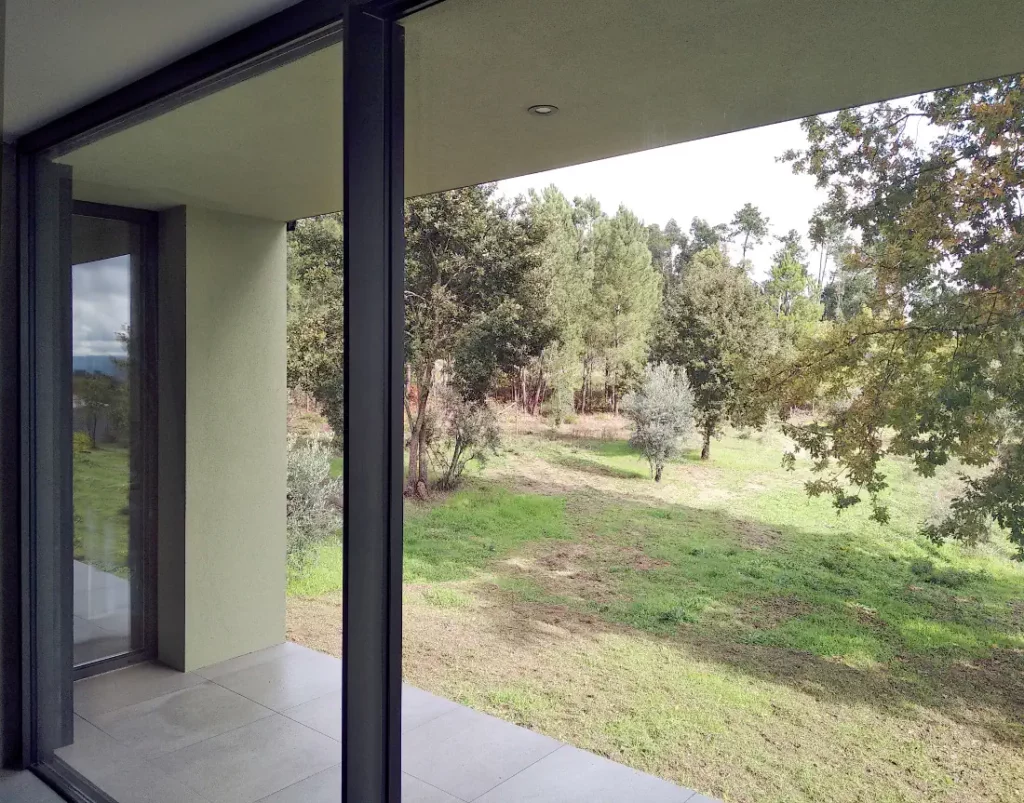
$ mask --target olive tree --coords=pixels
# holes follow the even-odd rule
[[[629,443],[641,451],[649,462],[654,480],[660,482],[666,461],[678,454],[680,442],[693,430],[693,396],[684,372],[665,363],[645,367],[644,376],[639,388],[626,396],[623,402],[624,413],[632,422],[634,430]]]

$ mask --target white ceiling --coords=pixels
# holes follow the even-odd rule
[[[18,136],[77,108],[292,4],[299,0],[6,0],[6,19],[4,111],[4,137]]]
[[[829,110],[1024,70],[1024,4],[1018,0],[899,0],[567,0],[449,0],[407,20],[406,186],[414,194],[523,174],[775,122]],[[70,153],[80,198],[156,207],[192,201],[218,208],[284,220],[337,209],[341,206],[341,53],[338,45]],[[562,109],[552,118],[539,118],[525,112],[534,103],[553,103]],[[684,187],[686,176],[665,176]]]

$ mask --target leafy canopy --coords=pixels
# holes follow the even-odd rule
[[[808,485],[811,493],[830,493],[839,509],[856,503],[865,489],[881,522],[889,516],[879,497],[887,484],[880,462],[887,454],[906,455],[925,477],[954,458],[988,472],[966,479],[966,488],[944,521],[925,530],[933,538],[953,537],[970,542],[986,537],[989,522],[996,521],[1024,550],[1024,490],[1021,434],[1024,418],[1024,76],[1016,75],[937,91],[908,105],[884,103],[803,121],[807,147],[784,155],[797,172],[810,173],[829,194],[828,212],[836,223],[851,227],[861,238],[846,260],[852,274],[872,277],[864,308],[840,322],[782,372],[785,406],[820,395],[841,401],[822,422],[787,428],[800,447],[809,450],[822,477]]]

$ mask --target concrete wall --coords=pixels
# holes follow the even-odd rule
[[[160,659],[186,671],[282,642],[285,634],[286,392],[285,380],[286,249],[285,224],[189,206],[162,214],[160,348],[161,462],[158,605]]]

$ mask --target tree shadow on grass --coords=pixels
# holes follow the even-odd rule
[[[1020,649],[1020,615],[1007,600],[1024,592],[1009,578],[975,578],[958,590],[927,584],[911,571],[912,557],[878,543],[858,544],[856,537],[779,527],[777,543],[750,543],[750,533],[766,529],[763,523],[717,511],[660,502],[656,507],[630,495],[584,490],[584,525],[574,546],[538,542],[524,560],[497,562],[498,583],[516,600],[517,615],[593,633],[612,628],[679,647],[702,660],[725,665],[757,679],[790,687],[824,702],[864,705],[894,716],[915,718],[915,706],[932,710],[963,725],[983,728],[996,740],[1019,748],[1024,730],[1024,649]],[[564,494],[579,501],[581,490],[566,485]],[[528,627],[518,637],[532,637]]]
[[[548,462],[570,469],[600,476],[618,479],[648,479],[650,476],[649,472],[639,469],[629,469],[608,465],[588,458],[569,455],[555,455],[546,457]]]

